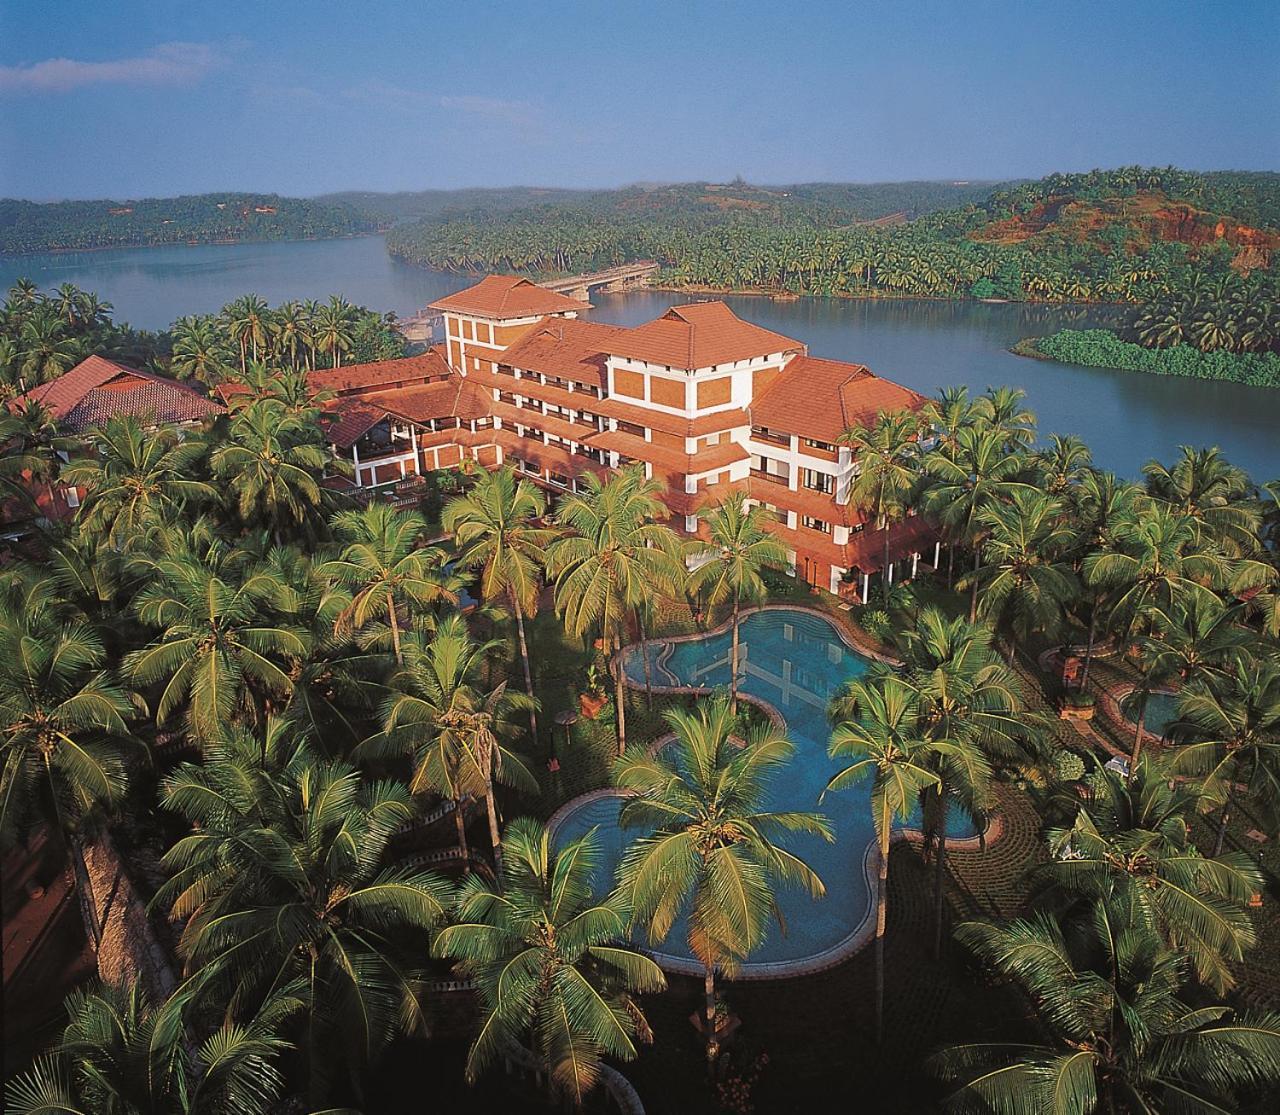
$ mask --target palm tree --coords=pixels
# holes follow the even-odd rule
[[[1139,621],[1155,613],[1169,613],[1196,597],[1203,597],[1207,606],[1217,602],[1213,589],[1225,587],[1231,575],[1227,563],[1215,550],[1204,547],[1194,519],[1157,503],[1134,511],[1133,519],[1116,526],[1114,546],[1086,554],[1081,568],[1085,583],[1111,591],[1110,620],[1122,640],[1130,637]]]
[[[47,382],[67,372],[86,355],[84,341],[66,332],[66,327],[56,314],[51,311],[34,313],[23,321],[19,335],[21,350],[21,387]]]
[[[667,985],[659,967],[628,944],[627,911],[615,895],[599,901],[594,894],[601,853],[594,830],[555,849],[543,824],[531,818],[518,818],[507,830],[508,849],[498,886],[474,875],[461,886],[457,907],[458,922],[439,931],[432,954],[458,960],[460,972],[477,980],[485,1019],[469,1053],[466,1072],[470,1082],[499,1059],[509,1043],[531,1044],[556,1093],[578,1108],[598,1081],[604,1056],[630,1061],[637,1056],[636,1040],[651,1040],[648,1024],[632,996],[637,992],[659,992]]]
[[[1091,463],[1092,459],[1089,447],[1076,435],[1050,435],[1049,446],[1035,455],[1035,466],[1041,475],[1044,490],[1051,495],[1064,497],[1076,490],[1092,472]]]
[[[1019,987],[1029,1000],[1044,1036],[1039,1043],[966,1044],[948,1048],[931,1060],[937,1074],[962,1086],[944,1102],[948,1110],[960,1112],[1060,1112],[1078,1115],[1125,1110],[1225,1112],[1263,1094],[1280,1080],[1280,1016],[1240,1014],[1225,1006],[1189,1007],[1179,1000],[1181,958],[1163,947],[1150,930],[1129,920],[1124,911],[1101,908],[1086,946],[1075,947],[1060,927],[1046,915],[1002,925],[965,923],[956,935],[976,956]]]
[[[1036,435],[1036,415],[1022,406],[1027,394],[1021,388],[1001,387],[988,387],[978,401],[985,411],[984,416],[990,427],[1000,435],[1006,448],[1011,451],[1025,450],[1034,443]]]
[[[438,549],[418,547],[427,526],[420,513],[399,510],[378,501],[362,509],[342,512],[332,518],[333,532],[346,543],[338,558],[323,565],[320,572],[353,591],[351,605],[338,617],[337,629],[362,629],[375,612],[385,608],[397,664],[404,665],[398,608],[425,607],[441,601],[457,603],[457,591],[442,572],[443,556]]]
[[[1256,938],[1246,905],[1251,895],[1261,891],[1262,877],[1256,862],[1243,851],[1206,858],[1192,845],[1187,817],[1195,809],[1196,793],[1170,778],[1166,766],[1145,758],[1129,779],[1106,769],[1090,777],[1090,793],[1069,827],[1052,828],[1046,833],[1052,860],[1035,873],[1042,885],[1084,903],[1079,916],[1092,922],[1098,903],[1136,910],[1142,923],[1154,926],[1166,945],[1189,961],[1199,981],[1221,996],[1235,984],[1229,964],[1240,963]]]
[[[880,412],[873,427],[857,426],[840,435],[839,442],[852,448],[857,471],[850,487],[849,499],[854,505],[871,513],[878,529],[884,531],[884,549],[882,570],[883,584],[886,594],[890,576],[890,526],[905,515],[911,494],[918,479],[920,417],[909,410]]]
[[[126,549],[148,529],[178,519],[188,505],[214,500],[216,494],[211,485],[192,476],[203,449],[198,441],[183,441],[172,428],[147,428],[137,416],[113,417],[90,435],[90,454],[75,458],[62,469],[64,482],[88,490],[78,517],[85,532],[116,550]]]
[[[1181,446],[1179,460],[1170,468],[1154,460],[1144,466],[1148,493],[1167,504],[1177,512],[1195,519],[1215,541],[1221,544],[1230,556],[1245,556],[1256,550],[1260,523],[1258,510],[1251,501],[1252,485],[1244,471],[1227,463],[1218,447],[1196,450],[1189,446]]]
[[[248,294],[230,304],[223,309],[223,320],[231,338],[239,347],[241,373],[245,371],[250,350],[255,363],[259,357],[259,348],[266,346],[269,334],[268,318],[270,311],[266,302],[256,294]]]
[[[1051,636],[1061,629],[1069,603],[1075,598],[1075,579],[1069,564],[1061,560],[1073,535],[1063,518],[1060,500],[1033,488],[1017,487],[1010,492],[1009,501],[990,505],[980,512],[976,521],[985,538],[981,546],[985,565],[972,575],[981,585],[978,614],[1005,636],[1009,663],[1013,664],[1018,640],[1027,640],[1033,632]]]
[[[765,941],[770,918],[779,914],[773,888],[779,884],[803,886],[815,898],[825,894],[824,884],[807,864],[774,841],[794,831],[819,835],[830,842],[833,833],[827,819],[813,812],[762,812],[769,779],[780,771],[794,754],[792,745],[772,722],[750,728],[738,739],[727,701],[718,698],[702,702],[696,710],[669,709],[665,718],[675,737],[655,753],[632,747],[616,762],[614,784],[630,794],[621,810],[620,825],[644,830],[625,852],[619,870],[619,892],[635,923],[644,926],[650,943],[657,946],[667,937],[678,915],[688,910],[688,947],[704,969],[706,1053],[711,1066],[718,1056],[715,973],[733,977],[742,962]]]
[[[209,386],[222,380],[225,372],[223,338],[214,320],[208,317],[187,316],[179,319],[173,326],[173,355],[171,370],[181,378],[193,378]]]
[[[124,660],[125,674],[142,686],[164,683],[156,709],[156,721],[162,724],[185,705],[188,730],[203,744],[216,739],[236,712],[256,716],[255,696],[287,698],[293,690],[292,665],[306,656],[308,645],[305,631],[288,621],[297,606],[297,593],[268,566],[251,564],[246,555],[215,541],[203,555],[187,550],[151,562],[148,583],[135,596],[132,609],[144,624],[161,632],[149,646],[129,653]]]
[[[1024,466],[1022,456],[1007,449],[1005,434],[981,423],[957,430],[954,449],[949,453],[940,449],[926,455],[922,466],[931,483],[923,497],[924,509],[934,515],[952,541],[964,543],[972,548],[974,556],[973,573],[980,569],[983,531],[980,516],[989,506],[1008,498]],[[972,582],[969,616],[970,623],[977,621],[978,580],[975,576]]]
[[[1179,719],[1170,732],[1179,744],[1172,761],[1176,772],[1196,777],[1202,792],[1202,808],[1222,808],[1213,856],[1220,855],[1241,784],[1253,808],[1261,811],[1273,835],[1280,830],[1280,664],[1272,660],[1247,657],[1239,661],[1227,677],[1215,683],[1201,678],[1184,687],[1178,704]]]
[[[988,628],[967,623],[962,616],[950,620],[937,608],[926,608],[902,635],[903,675],[918,697],[921,726],[931,738],[954,741],[959,749],[954,755],[939,753],[935,770],[941,780],[936,794],[926,794],[924,804],[925,834],[934,841],[935,959],[942,953],[943,895],[948,812],[953,801],[981,825],[989,802],[992,769],[1013,767],[1039,751],[1038,719],[1025,709],[1015,675],[997,658]]]
[[[768,592],[760,574],[765,568],[780,569],[787,567],[788,555],[786,547],[763,526],[767,510],[758,504],[748,508],[740,497],[730,497],[714,507],[706,508],[700,513],[709,526],[710,547],[693,552],[692,559],[696,564],[691,579],[693,587],[712,605],[733,601],[730,697],[730,712],[736,715],[739,672],[739,645],[740,611],[743,601],[753,603],[764,599]]]
[[[422,1030],[421,994],[427,935],[445,916],[451,889],[446,881],[418,868],[387,866],[387,846],[392,833],[415,814],[408,790],[398,782],[365,780],[348,763],[320,761],[305,744],[269,724],[265,742],[237,732],[212,747],[204,764],[184,763],[163,783],[163,804],[195,827],[171,847],[161,862],[172,873],[153,900],[185,923],[178,945],[187,977],[180,991],[197,1003],[249,1002],[295,980],[307,1021],[303,1037],[312,1102],[318,1102],[344,1055],[353,1073],[397,1033]]]
[[[203,1040],[197,1041],[185,1031],[179,1014],[184,1004],[181,995],[157,1006],[148,1003],[138,984],[126,989],[103,985],[74,991],[65,1002],[69,1020],[54,1051],[40,1058],[32,1068],[8,1084],[6,1110],[13,1115],[225,1115],[254,1115],[280,1105],[285,1084],[275,1062],[293,1046],[278,1035],[284,1023],[303,1006],[293,987],[277,990],[247,1019],[229,1016]]]
[[[81,894],[88,894],[88,877],[76,835],[85,817],[94,809],[118,804],[128,783],[122,744],[128,739],[125,720],[132,710],[128,695],[104,669],[108,658],[100,634],[76,614],[64,614],[53,606],[52,585],[17,577],[0,592],[0,844],[7,846],[36,814],[49,810],[59,836],[64,840]]]
[[[542,493],[527,481],[517,479],[508,467],[482,473],[470,491],[449,501],[442,518],[443,528],[453,535],[457,550],[455,561],[459,568],[480,570],[479,590],[486,601],[505,598],[515,618],[526,691],[532,701],[534,694],[524,620],[536,615],[546,557],[546,546],[555,538],[555,532],[537,524],[547,508]],[[537,740],[536,712],[531,705],[529,713],[531,738]]]
[[[282,525],[300,525],[322,505],[319,479],[330,456],[311,439],[315,429],[288,415],[283,403],[264,398],[238,410],[229,423],[226,442],[213,451],[210,462],[214,476],[223,481],[228,500],[234,499],[240,521],[246,525],[258,523],[270,525],[277,542],[283,542]]]
[[[905,821],[925,790],[940,790],[943,779],[935,771],[935,760],[954,752],[959,757],[959,750],[949,741],[927,738],[920,723],[920,698],[904,679],[886,673],[871,680],[855,679],[847,689],[842,702],[851,715],[835,725],[828,751],[832,758],[851,761],[833,776],[821,796],[854,786],[868,777],[872,777],[871,810],[878,850],[875,945],[876,965],[875,1015],[877,1043],[883,1039],[884,971],[884,943],[887,907],[887,881],[893,821]]]
[[[330,352],[333,367],[341,367],[342,352],[350,351],[353,343],[354,308],[343,299],[333,295],[326,305],[319,307],[312,323],[312,333],[316,348]]]
[[[501,875],[502,845],[494,801],[494,781],[536,794],[539,788],[536,778],[503,740],[514,734],[511,719],[533,699],[507,692],[505,682],[487,691],[480,683],[486,661],[502,644],[496,640],[481,644],[472,639],[462,616],[454,613],[430,630],[407,634],[405,664],[390,680],[390,690],[381,705],[382,732],[366,741],[357,754],[377,757],[408,753],[414,765],[410,788],[415,794],[431,790],[453,800],[461,855],[466,863],[465,798],[477,796],[485,797],[495,863]]]
[[[630,467],[604,481],[589,473],[580,483],[581,491],[562,498],[556,520],[566,531],[547,548],[547,569],[555,584],[555,603],[569,633],[582,638],[595,629],[601,632],[607,653],[613,651],[611,668],[614,674],[619,755],[625,751],[625,682],[621,652],[630,616],[645,596],[657,591],[672,591],[684,575],[679,542],[671,529],[658,521],[670,514],[659,498],[663,486],[645,478],[641,467]]]

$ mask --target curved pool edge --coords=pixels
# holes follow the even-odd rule
[[[878,846],[874,838],[868,841],[862,856],[864,876],[870,898],[862,919],[845,937],[817,953],[793,961],[743,961],[732,980],[769,980],[790,978],[827,971],[852,957],[873,938],[875,925]],[[777,610],[801,612],[821,617],[853,652],[893,666],[902,662],[872,648],[862,646],[828,614],[817,608],[787,604],[765,604],[740,611],[739,620],[758,611]],[[545,824],[552,843],[567,817],[579,808],[611,797],[628,797],[626,791],[610,785],[580,794],[559,806]],[[996,843],[1004,833],[1003,815],[992,812],[981,835],[947,839],[947,850],[974,850]],[[699,978],[705,970],[697,961],[649,948],[641,949],[665,971]],[[702,632],[647,641],[670,644],[705,639],[731,630],[733,619]],[[762,698],[739,692],[738,699],[759,706],[774,723],[785,728],[785,719],[776,707]],[[651,684],[653,691],[704,696],[714,691],[711,687]],[[640,691],[645,686],[632,680],[625,671],[625,656],[642,645],[634,642],[615,652],[610,661],[620,663],[625,684]],[[889,842],[925,843],[928,835],[915,828],[900,828],[893,831]],[[668,732],[649,745],[650,754],[658,752],[675,736]]]
[[[1122,705],[1125,699],[1130,696],[1139,686],[1134,682],[1118,682],[1105,687],[1101,693],[1101,702],[1104,713],[1115,729],[1126,732],[1131,739],[1137,726],[1136,721],[1125,715]],[[1154,733],[1144,723],[1142,735],[1142,747],[1160,747],[1165,743],[1165,736]],[[1158,686],[1151,689],[1151,695],[1178,696],[1181,690],[1171,686]]]
[[[732,980],[772,980],[815,974],[836,967],[860,951],[873,938],[878,859],[878,845],[873,839],[868,841],[862,856],[864,876],[870,898],[867,909],[858,925],[843,938],[825,949],[810,956],[788,961],[743,961]],[[612,797],[623,798],[629,796],[627,791],[612,787],[603,787],[577,796],[559,807],[547,822],[548,837],[554,843],[558,831],[568,816],[580,807]],[[981,835],[947,839],[947,850],[952,851],[976,850],[995,844],[1003,835],[1004,824],[1002,814],[993,813]],[[697,977],[703,976],[704,969],[697,961],[644,946],[642,950],[666,972]],[[901,827],[892,833],[890,845],[900,842],[924,844],[928,838],[922,830]],[[657,749],[672,737],[668,736],[659,742]]]

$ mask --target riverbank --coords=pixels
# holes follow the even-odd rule
[[[385,234],[385,228],[374,231],[328,236],[199,240],[181,240],[100,245],[91,247],[49,247],[18,251],[0,250],[0,259],[15,260],[43,255],[62,256],[84,253],[96,253],[168,248],[172,249],[220,247],[237,247],[261,244],[288,244],[321,243],[379,238]]]
[[[1150,348],[1123,340],[1112,331],[1104,329],[1075,330],[1065,329],[1049,336],[1023,338],[1009,348],[1010,353],[1035,359],[1168,376],[1237,383],[1258,388],[1280,388],[1280,353],[1237,353],[1220,350],[1205,353],[1191,345],[1180,344],[1163,348]]]

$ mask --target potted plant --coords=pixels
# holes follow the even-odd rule
[[[1092,693],[1085,691],[1069,690],[1062,697],[1059,713],[1060,719],[1088,721],[1093,719],[1095,711],[1095,699]]]
[[[585,718],[594,720],[600,713],[607,702],[607,696],[605,692],[599,667],[596,663],[592,663],[587,669],[587,689],[579,697],[579,708],[581,713]]]

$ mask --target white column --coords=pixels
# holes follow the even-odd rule
[[[941,544],[940,540],[935,542],[935,552],[933,564],[936,570],[940,564],[940,550]]]
[[[892,585],[893,581],[893,563],[891,560],[884,572],[887,585]]]
[[[913,579],[916,576],[918,567],[919,557],[919,552],[912,553],[912,570],[911,575]]]
[[[861,594],[860,594],[862,603],[866,603],[868,599],[869,587],[869,574],[863,572],[862,577]]]

